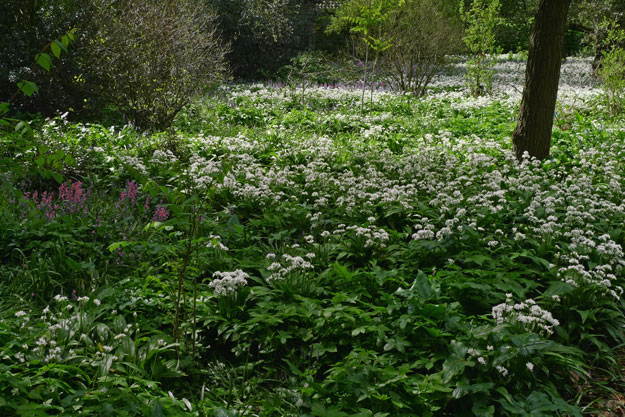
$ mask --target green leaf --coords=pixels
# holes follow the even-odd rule
[[[29,96],[29,97],[33,95],[33,93],[38,93],[39,89],[38,86],[34,83],[30,81],[25,80],[21,80],[17,84],[19,88],[25,95]]]
[[[26,122],[24,121],[20,121],[15,127],[15,131],[23,135],[28,135],[32,134],[32,129],[30,125]]]
[[[446,359],[443,365],[442,376],[442,381],[445,383],[449,383],[453,378],[453,377],[462,373],[467,365],[467,363],[465,360],[454,357]]]
[[[52,64],[50,55],[46,53],[40,53],[35,56],[35,59],[38,65],[39,65],[44,69],[49,72]]]
[[[10,108],[10,103],[8,102],[1,102],[0,105],[0,115],[2,115],[8,113]]]
[[[53,54],[57,59],[60,58],[61,51],[61,47],[59,45],[63,46],[64,45],[57,40],[50,45],[51,51]]]
[[[155,399],[150,412],[151,417],[165,417],[164,411],[159,401]]]
[[[423,271],[419,270],[419,271],[411,289],[415,291],[421,300],[427,300],[431,299],[434,293],[430,281],[426,275]]]
[[[488,405],[483,399],[478,401],[474,401],[473,407],[472,408],[472,412],[474,416],[483,417],[490,417],[494,416],[495,410],[494,405]]]

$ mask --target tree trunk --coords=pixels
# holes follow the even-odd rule
[[[524,153],[528,152],[531,157],[535,157],[541,160],[548,156],[551,142],[551,137],[558,87],[563,49],[566,20],[571,0],[540,0],[533,30],[531,35],[528,60],[526,70],[526,79],[516,128],[513,134],[514,149],[517,157],[520,161]]]

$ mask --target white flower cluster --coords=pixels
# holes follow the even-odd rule
[[[274,262],[266,268],[271,272],[267,279],[270,282],[276,280],[283,280],[291,274],[299,272],[305,272],[314,269],[313,263],[300,256],[292,256],[288,254],[282,254],[282,262]],[[314,253],[308,253],[305,258],[311,259],[314,258]],[[268,255],[274,255],[272,254],[268,254],[267,259],[273,259],[274,257]]]
[[[215,295],[220,296],[227,296],[236,293],[239,287],[245,286],[247,283],[248,274],[239,269],[228,272],[223,272],[217,271],[213,273],[213,279],[208,286],[214,290]]]
[[[202,189],[208,188],[215,184],[215,176],[221,172],[222,166],[221,162],[213,158],[209,160],[194,153],[190,158],[189,163],[188,174],[194,183],[195,187]]]
[[[466,351],[470,358],[471,357],[476,357],[478,363],[482,365],[486,365],[487,363],[486,359],[482,356],[478,349],[470,348]]]
[[[339,235],[350,236],[357,239],[363,239],[365,248],[375,247],[384,248],[386,243],[390,238],[390,237],[387,231],[374,225],[369,225],[365,227],[354,225],[346,226],[343,224],[339,224],[332,234]]]
[[[558,320],[554,318],[550,312],[541,308],[532,299],[528,299],[523,302],[513,304],[511,294],[508,294],[507,302],[497,305],[492,308],[492,315],[498,324],[504,323],[521,324],[525,330],[542,334],[551,335],[554,327],[560,324]]]
[[[148,171],[146,167],[143,163],[138,157],[125,155],[119,156],[120,162],[125,165],[130,167],[136,170],[143,175],[147,175]]]
[[[208,242],[206,243],[206,247],[218,249],[225,251],[227,251],[230,249],[224,245],[221,241],[221,237],[218,235],[210,235],[208,238]]]
[[[153,152],[152,157],[153,158],[149,161],[153,164],[159,165],[176,162],[178,159],[171,150],[167,150],[163,151],[163,150],[158,149]]]

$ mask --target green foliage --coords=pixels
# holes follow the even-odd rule
[[[346,74],[346,66],[332,61],[324,53],[310,51],[304,52],[291,59],[291,64],[282,68],[281,72],[285,73],[284,78],[287,85],[293,90],[294,95],[299,88],[303,98],[307,88],[324,83],[333,84],[350,77]]]
[[[5,102],[0,102],[0,126],[8,126],[15,125],[15,131],[19,133],[28,135],[32,134],[32,130],[27,122],[22,120],[7,117],[6,115],[9,114],[11,102],[17,97],[20,92],[29,98],[35,94],[39,94],[39,89],[38,85],[29,79],[24,79],[17,82],[17,91]],[[60,58],[61,51],[68,52],[68,47],[75,39],[75,34],[77,29],[73,29],[59,39],[54,40],[47,44],[40,52],[35,55],[35,63],[49,73],[52,65],[52,60],[50,56],[46,51],[50,50],[57,59]],[[29,76],[33,75],[35,69],[31,68]]]
[[[623,123],[589,99],[560,99],[551,160],[517,162],[510,152],[509,135],[514,126],[517,102],[505,95],[473,100],[449,85],[421,98],[376,91],[369,113],[359,114],[360,90],[307,86],[303,96],[272,85],[224,85],[183,111],[168,132],[142,133],[128,126],[122,129],[71,123],[63,118],[41,121],[26,152],[13,144],[14,132],[0,139],[0,154],[16,162],[0,176],[0,248],[0,303],[0,414],[58,414],[266,416],[454,416],[579,415],[600,405],[595,396],[601,384],[619,387],[617,348],[624,342],[623,266],[625,165],[620,164],[625,140]],[[312,79],[320,62],[303,57],[302,67]],[[63,177],[60,185],[41,174],[45,168]],[[515,61],[502,68],[521,68]]]
[[[364,107],[364,94],[369,82],[369,49],[375,51],[375,58],[373,64],[373,73],[376,70],[379,54],[389,48],[392,44],[392,40],[389,36],[389,34],[384,32],[384,24],[394,12],[396,9],[404,4],[405,0],[350,0],[341,5],[340,9],[333,18],[333,22],[328,28],[329,31],[339,31],[347,26],[350,33],[356,34],[363,43],[365,48],[364,70],[362,83],[361,114]],[[373,85],[371,85],[371,94],[373,94]]]
[[[497,44],[503,52],[520,52],[528,50],[531,32],[538,4],[538,0],[527,0],[523,1],[509,0],[500,0],[501,5],[499,13],[500,20],[494,29]]]
[[[607,35],[604,41],[606,51],[603,53],[603,57],[601,61],[601,66],[598,74],[600,78],[605,92],[606,106],[611,114],[615,115],[620,114],[625,110],[625,30],[613,22],[604,21],[604,25]]]
[[[499,0],[476,0],[471,3],[471,8],[465,11],[463,2],[461,2],[460,14],[466,26],[464,41],[472,56],[467,63],[468,70],[467,77],[470,92],[474,97],[492,93],[492,79],[494,75],[493,69],[495,62],[492,55],[500,53],[501,49],[495,43],[495,29],[499,22],[498,14],[501,6]]]
[[[283,66],[288,64],[290,59],[305,51],[315,47],[316,28],[314,23],[322,15],[316,7],[316,2],[304,0],[210,0],[206,2],[216,10],[221,36],[230,44],[231,50],[227,57],[235,76],[241,79],[250,80],[273,78],[273,74]]]
[[[597,73],[603,53],[610,49],[610,45],[606,44],[605,41],[608,35],[608,26],[604,24],[604,20],[614,21],[622,27],[625,23],[625,4],[617,0],[584,0],[571,3],[570,19],[573,27],[580,28],[583,32],[583,43],[588,49],[589,54],[594,57],[593,68]]]

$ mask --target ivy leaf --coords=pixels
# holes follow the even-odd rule
[[[30,81],[24,80],[17,82],[18,87],[25,95],[29,96],[29,97],[33,95],[33,93],[38,93],[39,89],[37,85],[34,83]]]
[[[40,53],[35,56],[35,59],[38,65],[39,65],[44,69],[49,72],[52,64],[50,55],[46,53]]]

